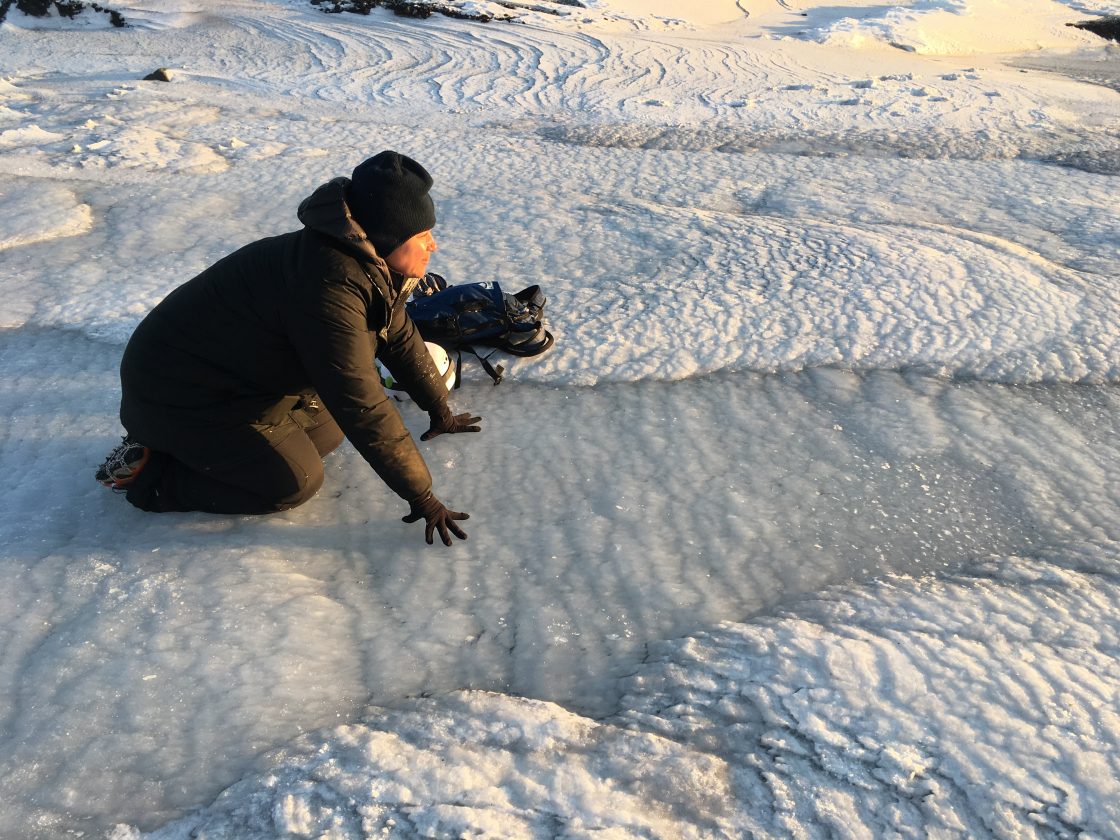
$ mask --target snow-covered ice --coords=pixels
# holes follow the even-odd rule
[[[0,530],[0,837],[221,838],[419,836],[552,837],[1119,836],[1120,395],[1120,204],[1120,49],[1065,23],[1116,10],[1101,0],[915,0],[899,3],[714,0],[689,5],[637,0],[525,4],[512,23],[325,14],[301,0],[131,0],[122,31],[94,12],[42,22],[12,10],[0,28],[0,462],[9,478]],[[93,483],[90,473],[118,437],[116,364],[131,329],[166,292],[239,244],[294,227],[294,206],[315,186],[384,147],[412,154],[435,174],[440,250],[433,267],[451,279],[544,284],[557,347],[538,359],[514,360],[500,389],[473,368],[454,402],[484,415],[484,434],[424,444],[440,497],[472,514],[467,544],[430,548],[398,519],[404,510],[348,445],[327,460],[325,488],[307,506],[269,518],[143,515]],[[451,6],[510,13],[508,6],[452,0]],[[169,67],[172,83],[140,81],[155,67]],[[425,418],[401,405],[414,431]]]

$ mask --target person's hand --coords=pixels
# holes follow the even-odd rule
[[[410,513],[402,518],[403,522],[411,524],[422,518],[426,520],[425,537],[427,544],[432,545],[434,533],[437,529],[445,546],[452,546],[451,533],[461,540],[467,540],[467,535],[455,522],[469,519],[469,514],[449,510],[430,491],[427,495],[410,503]]]
[[[446,403],[442,403],[430,412],[430,428],[421,437],[421,441],[427,441],[441,434],[448,433],[479,432],[480,428],[477,424],[482,418],[467,412],[456,415],[452,414]]]

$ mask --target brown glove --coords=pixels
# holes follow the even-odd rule
[[[443,433],[479,432],[480,428],[477,424],[482,418],[478,416],[473,416],[468,412],[457,415],[452,414],[446,402],[442,402],[429,412],[430,420],[430,429],[421,436],[421,441],[427,441]]]
[[[433,535],[437,528],[445,546],[452,546],[451,533],[461,540],[467,540],[467,534],[454,522],[469,519],[469,514],[449,510],[430,492],[424,496],[410,503],[411,508],[410,513],[402,518],[403,522],[412,524],[422,518],[426,519],[425,538],[429,545],[433,544]]]

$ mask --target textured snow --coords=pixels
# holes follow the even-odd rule
[[[38,185],[8,182],[0,185],[0,200],[4,206],[8,220],[0,233],[0,250],[63,237],[79,236],[88,232],[94,226],[90,208],[78,202],[73,192],[65,187],[57,184]]]
[[[13,10],[0,29],[0,464],[10,478],[0,522],[0,837],[220,838],[421,836],[594,837],[1118,836],[1118,638],[1120,242],[1118,49],[1063,23],[1110,10],[1103,2],[948,0],[885,4],[708,0],[690,7],[622,0],[518,10],[516,24],[324,14],[300,0],[214,4],[133,0],[124,31],[87,12],[75,22],[28,19]],[[171,289],[239,244],[293,228],[295,206],[313,187],[387,146],[418,157],[436,176],[438,270],[453,280],[545,285],[557,347],[538,359],[514,360],[500,389],[469,364],[454,403],[484,415],[484,434],[423,444],[441,498],[471,513],[468,543],[433,550],[398,519],[404,511],[348,445],[327,460],[325,488],[306,507],[268,518],[143,515],[92,482],[92,470],[116,440],[119,352],[137,321]],[[420,432],[425,418],[404,403],[405,422]],[[162,65],[172,83],[140,81]]]
[[[1112,10],[1106,3],[1069,3],[1058,0],[917,0],[904,4],[872,6],[869,10],[864,3],[848,4],[855,8],[844,10],[842,4],[831,5],[822,12],[810,9],[799,36],[830,45],[854,48],[897,48],[924,54],[955,55],[1026,52],[1032,50],[1066,48],[1095,44],[1091,38],[1085,38],[1067,26],[1072,16],[1081,21],[1089,12],[1105,13]]]
[[[149,835],[154,840],[409,836],[591,837],[894,836],[1112,836],[1120,819],[1120,763],[1113,748],[1120,736],[1118,646],[1114,617],[1120,601],[1113,546],[1073,543],[1040,557],[995,557],[963,573],[922,580],[895,577],[860,588],[834,588],[757,623],[724,623],[688,639],[654,645],[635,675],[623,681],[625,712],[597,722],[576,716],[551,703],[469,691],[370,711],[358,722],[306,735],[269,757],[270,770],[234,784],[203,814]]]

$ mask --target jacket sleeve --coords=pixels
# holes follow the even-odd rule
[[[318,393],[348,439],[389,487],[401,498],[410,502],[431,491],[431,477],[425,462],[392,401],[387,398],[374,363],[375,348],[368,326],[368,314],[371,306],[384,306],[369,287],[336,276],[336,281],[311,284],[296,299],[295,314],[287,332]]]
[[[435,365],[417,328],[409,317],[403,304],[393,308],[384,346],[379,348],[379,358],[422,410],[429,412],[448,398],[448,391]]]

